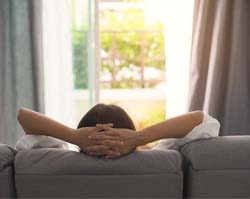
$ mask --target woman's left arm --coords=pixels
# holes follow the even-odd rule
[[[50,118],[42,114],[25,108],[20,108],[22,109],[19,109],[17,118],[20,124],[24,130],[26,134],[38,135],[42,135],[54,137],[73,144],[77,145],[82,149],[85,151],[86,147],[97,144],[94,140],[90,140],[88,137],[93,133],[98,133],[101,129],[102,128],[94,127],[85,127],[78,129],[74,129],[69,127]],[[109,144],[115,146],[120,145],[120,141],[110,141]],[[106,154],[108,150],[110,153],[111,151],[106,147],[104,151],[104,146],[103,149],[102,153]],[[105,127],[111,126],[111,124],[106,124]]]
[[[38,112],[33,111],[25,108],[20,108],[22,109],[19,109],[17,118],[20,124],[24,130],[26,134],[39,135],[44,135],[54,137],[63,140],[67,142],[74,142],[74,135],[75,129],[71,128],[56,121]]]

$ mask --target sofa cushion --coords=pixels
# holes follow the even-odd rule
[[[15,197],[14,175],[13,163],[15,154],[15,150],[9,146],[7,145],[0,144],[0,198],[8,198]]]
[[[158,149],[135,151],[126,156],[113,160],[102,158],[95,158],[78,152],[59,149],[44,148],[40,149],[25,150],[18,153],[15,159],[16,182],[18,197],[106,197],[108,198],[113,197],[117,198],[121,197],[152,197],[156,198],[161,197],[182,197],[182,157],[179,152],[171,150],[164,150]]]
[[[193,169],[199,170],[218,169],[250,169],[250,136],[223,136],[214,138],[207,139],[203,139],[196,141],[190,143],[185,145],[184,146],[181,151],[182,153],[190,163]]]

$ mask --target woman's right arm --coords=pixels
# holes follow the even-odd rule
[[[193,128],[203,122],[203,112],[199,111],[193,111],[195,112],[191,112],[175,117],[171,118],[167,120],[153,125],[145,128],[140,131],[139,132],[136,137],[136,145],[140,146],[157,140],[168,138],[181,138],[186,136]]]

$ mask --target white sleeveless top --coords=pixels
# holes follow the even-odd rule
[[[191,141],[198,139],[205,138],[209,138],[218,136],[219,134],[220,123],[214,118],[205,113],[203,113],[203,119],[202,123],[201,123],[192,129],[185,137],[181,138],[170,138],[161,140],[159,144],[153,148],[164,148],[168,149],[179,150],[181,146]],[[38,148],[59,148],[77,151],[80,149],[76,146],[71,144],[55,138],[49,136],[35,135],[23,135],[17,142],[16,146],[16,150],[22,150]]]

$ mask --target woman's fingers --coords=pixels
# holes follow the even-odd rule
[[[116,140],[96,140],[94,143],[98,145],[104,145],[110,147],[116,148],[124,145],[124,142]]]
[[[120,135],[121,134],[117,131],[112,130],[108,130],[106,131],[105,131],[93,133],[89,135],[89,139],[106,139],[104,138],[109,139],[118,139]]]
[[[120,134],[120,132],[118,130],[110,128],[111,129],[104,132],[106,134],[104,135],[115,136],[119,136]]]
[[[113,123],[108,123],[106,124],[96,124],[96,126],[98,129],[105,130],[110,130],[111,127],[113,127]]]
[[[91,140],[119,140],[119,138],[114,136],[107,135],[103,133],[97,133],[93,134],[87,137]]]
[[[111,138],[113,137],[102,134],[93,134],[88,137],[88,138],[92,140],[108,140],[113,139]]]

